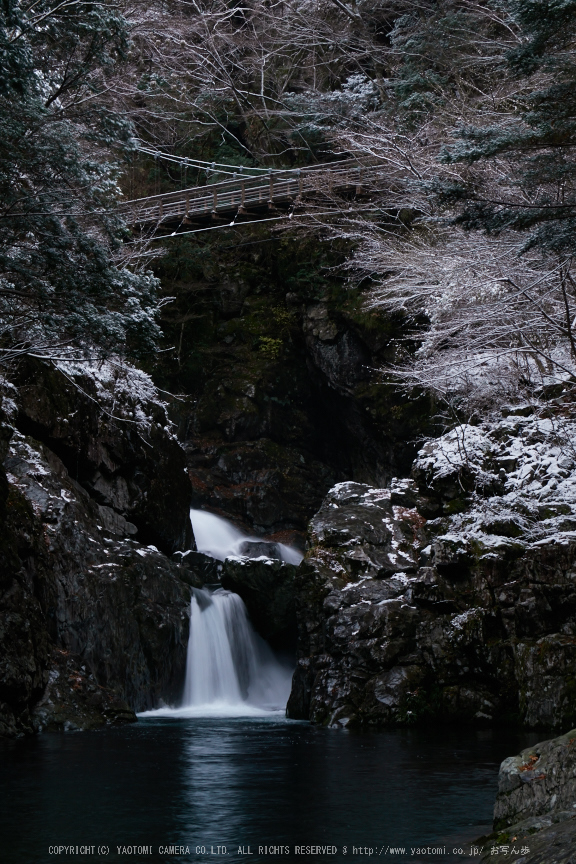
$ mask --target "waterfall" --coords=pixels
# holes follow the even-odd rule
[[[208,592],[195,589],[191,602],[190,631],[183,705],[188,706],[208,705],[217,702],[237,704],[243,700],[239,677],[234,658],[232,618],[237,609],[231,597],[240,600],[239,595],[227,595],[222,592],[211,596]]]
[[[290,693],[292,670],[278,661],[265,641],[252,627],[243,601],[237,594],[220,588],[214,591],[194,588],[191,599],[190,627],[183,701],[180,708],[165,707],[142,713],[138,716],[191,717],[218,716],[247,716],[283,712]],[[246,535],[225,519],[202,510],[191,510],[191,519],[198,551],[222,561],[227,557],[237,555],[276,557],[289,563],[298,564],[303,557],[298,551],[284,544],[267,541]]]
[[[237,594],[220,589],[211,594],[205,590],[195,589],[191,603],[190,637],[189,641],[183,707],[195,709],[226,708],[234,713],[241,713],[248,707],[264,710],[283,710],[289,695],[291,672],[277,661],[268,645],[254,630],[248,618],[244,603]]]
[[[255,554],[250,555],[249,547],[268,547],[275,551],[269,557],[277,557],[288,563],[298,565],[302,559],[302,554],[292,547],[282,543],[270,542],[243,533],[227,520],[207,511],[192,509],[190,515],[195,539],[198,551],[222,561],[227,557],[245,555],[249,557],[256,557],[266,553],[263,549]]]
[[[257,716],[284,711],[290,691],[292,670],[278,661],[265,641],[255,631],[250,623],[244,603],[238,595],[220,588],[212,593],[205,589],[193,589],[183,705],[179,708],[162,708],[145,712],[138,716],[201,717],[210,716]]]
[[[241,542],[247,537],[227,520],[206,511],[191,509],[190,514],[194,536],[198,551],[222,561],[228,556],[241,554],[239,549]]]

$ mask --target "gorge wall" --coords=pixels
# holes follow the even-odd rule
[[[2,384],[2,519],[2,659],[0,694],[3,735],[49,728],[78,728],[134,718],[133,712],[178,699],[184,677],[190,588],[218,580],[243,596],[259,632],[282,650],[289,649],[298,626],[298,662],[288,715],[330,725],[376,725],[463,721],[478,723],[511,722],[533,728],[562,728],[573,725],[576,697],[573,671],[576,647],[576,435],[569,389],[533,404],[512,407],[478,425],[462,424],[426,445],[413,463],[414,440],[401,440],[430,422],[422,401],[403,404],[369,368],[389,349],[392,329],[382,321],[371,328],[329,295],[284,299],[284,307],[248,288],[229,317],[201,306],[212,324],[199,357],[205,365],[195,400],[185,396],[164,405],[146,374],[108,363],[83,368],[28,359]],[[288,541],[310,521],[308,553],[299,568],[277,562],[231,561],[217,572],[209,560],[191,551],[190,501],[229,516],[263,534]],[[290,318],[271,354],[263,331],[248,339],[254,319],[273,321],[275,307]],[[392,472],[408,474],[411,464],[412,478],[391,479]],[[178,420],[179,443],[168,414]]]
[[[246,234],[222,228],[218,239],[205,243],[175,239],[169,257],[158,266],[166,294],[176,295],[175,302],[165,307],[163,326],[179,353],[163,363],[160,379],[168,391],[189,393],[189,398],[173,402],[170,409],[184,448],[197,506],[203,506],[237,521],[256,533],[294,540],[294,531],[302,533],[330,487],[347,478],[378,485],[408,472],[416,449],[415,440],[429,424],[430,400],[406,400],[376,371],[395,356],[397,338],[402,331],[402,321],[363,308],[363,290],[345,288],[334,269],[346,252],[311,238],[270,237],[262,231]]]
[[[134,712],[181,694],[188,634],[189,573],[166,556],[191,544],[189,516],[190,489],[181,448],[177,444],[150,380],[136,370],[103,364],[89,371],[30,360],[20,367],[14,382],[2,382],[1,438],[4,467],[0,475],[0,514],[3,526],[0,550],[0,646],[0,734],[13,736],[49,728],[91,728],[106,722],[134,721]]]

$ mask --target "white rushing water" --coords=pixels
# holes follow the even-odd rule
[[[193,706],[221,703],[232,705],[247,704],[267,710],[284,709],[289,694],[291,673],[277,661],[268,645],[255,631],[250,623],[244,603],[237,594],[219,589],[212,594],[205,591],[196,590],[192,601],[191,636],[189,643],[184,701],[185,705]]]
[[[142,713],[138,716],[191,717],[222,716],[257,716],[284,711],[290,690],[292,671],[277,660],[268,645],[255,631],[249,621],[245,605],[239,596],[221,588],[212,593],[205,589],[193,589],[185,684],[183,702],[180,708],[163,708]]]
[[[267,643],[252,627],[243,601],[237,594],[220,588],[212,592],[206,589],[193,589],[184,694],[181,708],[166,707],[142,713],[138,716],[191,717],[222,716],[255,716],[283,712],[290,692],[292,671],[277,660]],[[222,561],[231,556],[247,554],[243,544],[247,543],[249,557],[259,557],[266,549],[288,563],[298,564],[303,557],[298,551],[284,544],[272,543],[244,534],[227,520],[202,510],[191,510],[191,520],[198,551]]]
[[[198,551],[222,561],[227,557],[246,554],[241,547],[247,540],[254,543],[263,542],[261,539],[243,533],[227,520],[212,513],[203,510],[191,509],[190,514],[195,539]],[[301,553],[286,544],[276,543],[281,560],[298,565],[303,557]]]

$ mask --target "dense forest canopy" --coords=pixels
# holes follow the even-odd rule
[[[246,3],[209,2],[61,3],[5,1],[2,5],[0,98],[2,218],[0,222],[2,356],[5,362],[23,353],[100,355],[110,351],[148,356],[159,338],[157,280],[146,271],[148,258],[121,244],[124,230],[114,211],[120,186],[128,198],[223,178],[218,166],[295,167],[347,157],[370,159],[380,166],[369,204],[351,204],[338,218],[305,223],[321,239],[344,244],[346,278],[365,287],[366,304],[392,310],[403,317],[406,340],[398,343],[396,373],[409,384],[417,383],[443,394],[519,390],[538,381],[573,375],[576,358],[576,276],[572,259],[575,239],[576,3],[571,0],[393,0],[389,2],[329,0],[256,0]],[[290,231],[302,231],[296,218]]]

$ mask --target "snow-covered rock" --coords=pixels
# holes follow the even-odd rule
[[[419,453],[413,467],[413,474],[421,493],[429,496],[436,504],[435,514],[449,517],[450,531],[464,538],[485,543],[487,536],[517,538],[519,542],[530,543],[540,540],[553,542],[553,538],[564,536],[571,538],[576,528],[576,419],[550,410],[537,412],[528,416],[518,413],[496,420],[487,420],[479,426],[461,425],[436,440],[429,441]]]
[[[330,492],[309,528],[309,551],[296,576],[299,658],[288,710],[290,716],[328,724],[390,724],[456,720],[484,723],[506,720],[535,728],[560,728],[572,725],[576,716],[576,693],[573,685],[576,656],[576,533],[558,521],[565,516],[541,512],[539,520],[521,521],[531,490],[496,506],[505,496],[492,496],[485,481],[497,438],[487,430],[475,430],[468,440],[477,446],[468,459],[454,434],[428,448],[420,457],[416,477],[427,471],[425,484],[405,480],[384,491],[353,483],[341,483]],[[474,489],[466,493],[465,510],[448,515],[446,490],[459,488],[460,468],[467,470],[467,481],[480,475],[485,499]],[[520,427],[529,439],[542,430],[541,421],[529,420]],[[543,462],[557,445],[538,438],[539,458]],[[422,513],[431,511],[433,497],[445,514],[428,522]],[[525,463],[520,452],[515,473]],[[540,507],[551,503],[542,496]],[[401,500],[413,507],[392,503]],[[492,509],[481,506],[488,499]]]

